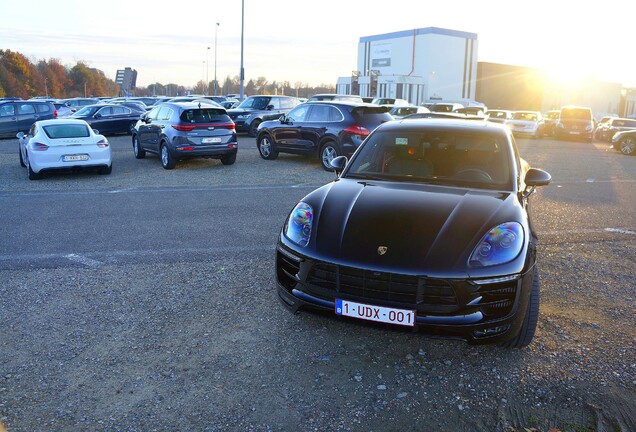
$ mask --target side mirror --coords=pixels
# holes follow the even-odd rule
[[[95,120],[96,119],[100,119],[102,116],[102,115],[98,113],[94,115]]]
[[[266,108],[266,110],[271,110],[275,107],[274,106],[270,104],[270,106],[269,104]]]
[[[284,114],[279,117],[279,122],[280,120],[281,124],[287,124],[288,122],[288,118],[287,120],[286,114],[285,116]]]
[[[148,116],[144,115],[141,118],[141,120],[145,123],[150,123],[151,121]]]
[[[336,173],[336,174],[339,178],[340,175],[343,171],[348,161],[347,157],[345,156],[338,156],[332,160],[330,164]]]
[[[531,187],[535,187],[548,185],[551,181],[551,176],[548,172],[538,169],[530,168],[527,173],[524,180],[526,185]]]
[[[18,132],[16,135],[17,138],[19,139],[23,139],[25,136],[26,135],[22,132]]]

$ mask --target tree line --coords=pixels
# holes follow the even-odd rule
[[[19,97],[26,99],[36,96],[46,96],[54,98],[63,98],[93,96],[120,96],[120,87],[100,70],[88,66],[86,62],[80,61],[73,66],[63,65],[59,59],[39,60],[34,63],[21,53],[8,50],[0,50],[0,97]],[[282,94],[307,98],[316,93],[335,93],[335,86],[326,84],[314,86],[298,81],[292,85],[289,81],[269,81],[264,77],[259,77],[255,80],[251,79],[244,83],[244,95],[263,94]],[[167,84],[155,83],[145,87],[138,87],[131,92],[136,96],[173,96],[190,94],[214,94],[214,81],[207,83],[201,80],[193,86],[185,86],[171,83]],[[217,95],[240,94],[240,80],[238,76],[228,77],[222,82],[217,82]]]

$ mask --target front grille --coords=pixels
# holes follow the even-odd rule
[[[307,288],[317,295],[327,298],[332,298],[344,295],[348,298],[363,300],[372,300],[393,303],[430,311],[430,306],[440,312],[456,307],[458,302],[455,292],[451,284],[444,280],[415,276],[359,269],[355,268],[324,263],[317,263],[312,266],[306,280]]]
[[[298,281],[298,274],[300,270],[300,264],[302,259],[288,252],[279,250],[278,248],[276,258],[276,265],[277,277],[280,283],[286,288],[291,290],[295,287]]]

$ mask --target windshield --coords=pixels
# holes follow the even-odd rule
[[[446,131],[393,131],[379,131],[371,135],[347,168],[344,177],[351,178],[402,181],[493,189],[512,190],[511,167],[507,143],[501,134]]]
[[[513,119],[516,120],[533,121],[537,121],[537,116],[535,113],[521,112],[515,112],[513,115]]]
[[[43,127],[44,131],[49,138],[53,139],[76,138],[85,138],[90,136],[90,132],[87,126],[80,124],[62,124],[58,125],[51,125]]]
[[[240,105],[236,108],[252,109],[265,110],[269,104],[271,98],[267,97],[249,97],[239,104]]]
[[[92,106],[85,106],[76,112],[71,116],[76,117],[86,117],[94,115],[96,112],[100,107]]]
[[[563,108],[560,115],[561,119],[565,119],[584,120],[591,121],[592,117],[591,110],[583,108]]]

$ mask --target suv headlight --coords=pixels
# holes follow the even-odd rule
[[[304,247],[308,244],[310,239],[313,219],[313,210],[311,206],[303,202],[299,202],[292,211],[288,219],[288,221],[284,231],[287,238],[300,246]]]
[[[483,237],[474,250],[470,258],[469,263],[469,267],[484,267],[502,264],[509,262],[515,259],[520,253],[524,243],[524,234],[523,227],[518,222],[507,222],[494,227]]]

